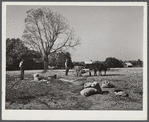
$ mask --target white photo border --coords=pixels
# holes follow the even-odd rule
[[[147,120],[147,80],[148,82],[147,75],[147,2],[2,2],[2,53],[2,120]],[[143,29],[143,110],[139,111],[126,111],[122,110],[120,111],[116,110],[112,111],[102,110],[93,110],[95,111],[89,110],[82,111],[76,110],[6,110],[5,107],[5,91],[6,71],[6,41],[5,43],[6,37],[6,11],[7,5],[20,5],[18,6],[25,5],[45,5],[54,6],[52,5],[59,6],[109,6],[141,6],[144,8]]]

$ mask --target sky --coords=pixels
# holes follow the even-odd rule
[[[81,38],[81,45],[77,46],[75,49],[70,51],[73,61],[88,61],[92,60],[95,61],[97,60],[102,61],[106,60],[106,58],[110,57],[114,57],[120,60],[136,60],[140,59],[143,60],[143,6],[45,6],[50,8],[52,11],[57,12],[66,17],[75,30],[75,33],[77,37]],[[23,6],[8,5],[6,11],[6,38],[21,38],[25,26],[24,21],[27,15],[26,12],[31,9],[39,8],[41,6],[21,5]]]

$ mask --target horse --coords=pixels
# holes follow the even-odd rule
[[[106,70],[107,72],[108,66],[106,62],[94,62],[93,64],[94,76],[97,76],[97,71],[99,71],[99,75],[103,75],[101,73],[101,71],[104,71],[106,76]]]
[[[83,73],[89,72],[89,76],[91,76],[91,70],[95,71],[94,72],[94,76],[97,76],[97,71],[99,71],[99,75],[103,75],[101,73],[101,71],[104,71],[106,76],[106,70],[107,72],[108,66],[106,62],[92,62],[94,63],[89,66],[74,66],[73,68],[76,72],[76,76],[82,76]]]

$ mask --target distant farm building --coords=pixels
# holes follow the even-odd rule
[[[125,62],[124,65],[125,68],[132,67],[134,66],[129,62]]]
[[[84,62],[85,64],[85,68],[87,68],[91,69],[93,62],[91,61],[86,61]]]
[[[90,61],[86,61],[83,63],[88,64],[92,64],[94,62]]]

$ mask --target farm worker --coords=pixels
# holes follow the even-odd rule
[[[69,69],[73,68],[73,64],[70,57],[68,58],[67,56],[65,63],[66,71],[65,75],[67,76],[69,71]]]
[[[20,79],[23,80],[24,78],[24,60],[22,59],[19,65],[20,69]]]

